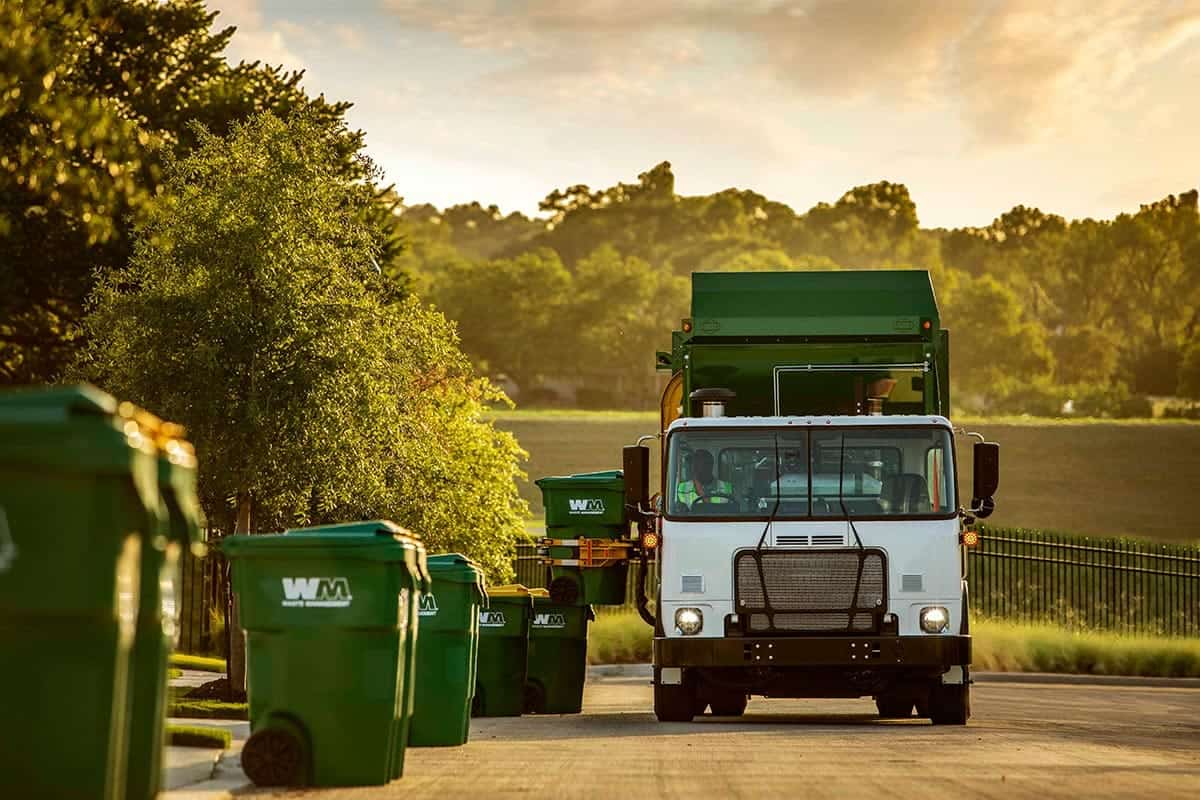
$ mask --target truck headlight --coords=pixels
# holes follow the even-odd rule
[[[701,610],[697,608],[678,608],[675,613],[675,626],[683,635],[687,636],[696,635],[702,630],[703,624],[703,616]]]
[[[926,607],[921,610],[920,615],[920,627],[924,632],[933,634],[945,632],[949,625],[949,617],[948,610],[943,607]]]

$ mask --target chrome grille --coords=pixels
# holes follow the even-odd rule
[[[735,557],[734,567],[737,611],[748,619],[750,631],[826,632],[833,631],[864,632],[877,630],[886,602],[886,567],[884,554],[878,550],[799,551],[793,550],[740,551]]]

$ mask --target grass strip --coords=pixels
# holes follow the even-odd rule
[[[196,747],[215,749],[228,749],[232,742],[232,733],[226,729],[203,726],[193,726],[168,724],[166,728],[167,742],[169,746]]]
[[[986,671],[1055,673],[1160,677],[1200,677],[1200,639],[1161,637],[1135,637],[1099,632],[1073,632],[1050,626],[1017,624],[993,620],[973,622],[973,664],[975,669]]]
[[[1078,633],[1046,625],[1021,625],[993,620],[972,620],[973,668],[983,671],[1029,672],[1158,677],[1200,677],[1200,639],[1135,637],[1099,632]],[[588,659],[591,664],[647,663],[651,660],[652,631],[633,611],[600,613],[589,634]]]
[[[169,658],[169,665],[177,668],[222,673],[226,672],[226,660],[219,658],[186,654],[172,653]]]
[[[168,703],[167,716],[197,719],[231,719],[244,720],[248,719],[248,703],[229,702],[213,700],[202,700],[179,698],[171,698]]]

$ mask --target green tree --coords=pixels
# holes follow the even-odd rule
[[[563,375],[564,363],[559,359],[569,352],[562,346],[576,335],[563,314],[573,290],[573,278],[554,251],[541,249],[514,258],[472,263],[464,259],[449,260],[431,279],[427,297],[457,323],[463,346],[484,372],[494,377],[504,374],[526,390],[537,386],[544,375]]]
[[[604,246],[581,261],[575,273],[575,289],[566,316],[577,326],[578,357],[571,360],[575,377],[580,378],[594,405],[598,402],[605,407],[627,405],[645,407],[653,404],[656,394],[654,355],[669,330],[687,313],[689,284],[687,280],[656,268],[636,257],[622,257],[613,246]]]
[[[285,123],[268,113],[253,118],[225,139],[197,128],[198,146],[188,157],[167,163],[166,192],[149,210],[128,266],[103,278],[85,325],[91,339],[78,370],[109,388],[187,426],[200,456],[200,495],[210,521],[225,531],[278,530],[291,524],[375,517],[391,517],[425,538],[431,549],[456,549],[478,558],[495,580],[509,577],[513,547],[527,509],[516,493],[520,451],[514,439],[479,419],[484,405],[503,398],[497,390],[476,378],[446,319],[412,299],[395,301],[378,269],[379,238],[361,213],[375,198],[370,182],[350,178],[335,166],[346,135],[306,112]],[[244,686],[244,650],[238,637],[229,660],[230,687]],[[371,163],[357,155],[360,174],[373,176]]]
[[[229,65],[222,54],[235,29],[212,30],[215,15],[201,0],[17,0],[0,7],[0,384],[54,380],[80,345],[83,308],[96,276],[125,264],[131,253],[130,232],[159,188],[165,154],[195,145],[189,124],[197,121],[217,133],[261,110],[282,114],[308,109],[335,128],[349,105],[308,98],[299,86],[302,74],[256,64]],[[378,201],[361,209],[384,246],[379,258],[385,263],[398,244],[387,225],[388,204]],[[352,173],[362,134],[339,136],[334,163]]]
[[[200,453],[201,495],[210,520],[227,532],[235,526],[234,497],[243,513],[252,506],[257,530],[275,530],[298,523],[385,515],[410,526],[436,547],[460,547],[484,561],[494,576],[503,577],[524,510],[513,487],[518,451],[514,440],[478,420],[483,405],[499,399],[497,391],[475,377],[445,318],[411,299],[391,302],[375,266],[380,244],[359,213],[374,196],[368,183],[349,180],[330,165],[342,144],[323,122],[303,113],[285,123],[271,115],[257,116],[224,139],[198,129],[198,148],[189,156],[168,164],[166,191],[141,228],[130,265],[101,281],[87,323],[90,342],[80,370],[120,394],[187,425]],[[468,470],[482,495],[475,505],[458,509],[447,499]],[[477,522],[487,536],[470,533]]]
[[[972,278],[960,277],[951,300],[943,308],[943,321],[951,333],[953,376],[957,392],[986,397],[992,392],[994,386],[1014,379],[1028,383],[1048,376],[1053,366],[1053,359],[1042,327],[1023,318],[1021,302],[1013,291],[990,276]]]
[[[1200,342],[1194,341],[1185,347],[1182,363],[1179,372],[1178,395],[1194,400],[1200,400]]]

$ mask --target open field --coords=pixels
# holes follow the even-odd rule
[[[977,684],[972,690],[973,717],[967,727],[934,727],[922,719],[880,721],[870,700],[798,700],[754,698],[742,719],[704,716],[689,724],[657,724],[651,712],[651,691],[647,678],[589,678],[582,715],[472,719],[470,741],[463,747],[409,749],[403,778],[386,786],[292,792],[261,790],[247,795],[316,798],[552,797],[557,799],[665,796],[670,798],[761,797],[1035,798],[1124,797],[1193,798],[1200,795],[1200,690],[1138,687]]]
[[[988,522],[995,525],[1047,529],[1090,535],[1129,535],[1169,541],[1200,541],[1200,528],[1186,511],[1200,480],[1200,424],[1185,422],[1032,421],[1022,420],[987,421],[971,420],[967,426],[1002,444],[1002,479],[997,498],[998,510]],[[633,443],[640,435],[657,432],[656,413],[615,412],[517,411],[494,414],[498,426],[513,432],[530,455],[526,470],[532,479],[520,488],[536,514],[541,514],[540,494],[531,481],[542,476],[620,467],[621,446]],[[965,488],[970,482],[969,458],[965,462],[959,478]],[[960,451],[968,455],[970,440],[960,437]],[[652,474],[658,475],[657,454],[652,448]]]

